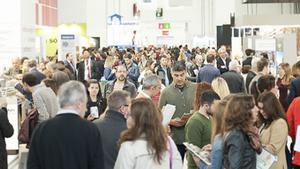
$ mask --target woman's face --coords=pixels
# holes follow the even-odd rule
[[[258,112],[259,110],[257,106],[255,105],[251,110],[252,114],[253,122],[256,122],[258,118]]]
[[[98,94],[99,90],[99,85],[95,83],[91,83],[89,87],[88,86],[88,90],[90,94],[91,95],[96,96]]]
[[[268,118],[267,114],[263,111],[263,103],[259,102],[258,105],[259,109],[259,113],[262,115],[264,119],[268,119]]]
[[[285,74],[284,70],[281,65],[280,67],[279,65],[278,69],[279,77],[283,77]]]

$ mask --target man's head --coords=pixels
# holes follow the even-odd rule
[[[168,59],[166,55],[162,55],[161,58],[160,62],[161,66],[162,66],[166,67],[168,64]]]
[[[59,90],[58,91],[58,102],[61,109],[72,109],[79,113],[80,116],[83,117],[86,110],[87,99],[86,90],[84,86],[81,82],[75,81],[69,81],[60,86]]]
[[[211,55],[216,56],[217,54],[215,49],[210,49],[207,51],[207,55]]]
[[[124,60],[126,65],[130,65],[132,62],[132,56],[129,52],[127,55],[124,55]]]
[[[25,90],[30,91],[28,92],[32,92],[32,87],[33,87],[39,84],[37,79],[35,75],[31,73],[27,73],[23,75],[22,82]]]
[[[178,62],[175,62],[172,68],[172,73],[173,81],[177,87],[182,88],[183,88],[186,82],[186,67],[185,63],[181,61],[176,61]]]
[[[239,61],[233,60],[229,63],[229,70],[239,72],[240,71],[240,67],[241,67],[238,62]]]
[[[247,57],[252,56],[255,54],[255,51],[251,49],[247,49],[246,48],[245,53]]]
[[[32,59],[31,58],[28,62],[28,65],[29,69],[34,68],[36,68],[37,64],[36,60]]]
[[[12,61],[12,66],[15,68],[19,68],[20,64],[20,59],[18,58],[14,58]]]
[[[206,56],[207,63],[210,64],[214,64],[215,60],[215,56],[211,54],[210,54]]]
[[[90,58],[90,51],[88,49],[84,49],[82,53],[83,55],[84,60],[86,60]]]
[[[198,65],[198,66],[203,64],[203,56],[199,54],[198,53],[195,57],[196,64]]]
[[[256,57],[254,57],[251,62],[251,70],[254,72],[258,72],[258,66],[257,68],[258,65],[259,60],[260,62],[260,58]]]
[[[257,68],[258,72],[261,72],[265,75],[269,74],[269,63],[267,59],[263,58],[261,58],[259,62],[257,64]]]
[[[225,59],[227,55],[226,48],[225,50],[222,46],[218,51],[219,56],[223,59]]]
[[[153,74],[151,75],[146,76],[143,80],[143,90],[148,91],[148,93],[150,96],[151,97],[156,95],[160,92],[161,86],[161,79],[156,75]]]
[[[209,115],[213,115],[211,113],[211,106],[215,100],[220,100],[220,98],[217,93],[212,90],[207,90],[203,92],[200,97],[200,109]]]
[[[66,59],[70,62],[74,61],[73,60],[73,56],[72,53],[67,53],[66,55]]]
[[[292,67],[292,74],[296,77],[300,76],[300,61],[296,62]]]
[[[124,81],[126,79],[127,75],[127,70],[125,66],[123,65],[119,65],[118,67],[117,65],[116,76],[117,80],[120,81]]]
[[[108,109],[111,110],[116,111],[122,114],[126,117],[129,111],[129,106],[131,102],[130,95],[127,91],[119,90],[114,90],[108,97],[107,103],[108,105]]]

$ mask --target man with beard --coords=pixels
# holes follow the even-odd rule
[[[126,77],[127,77],[127,70],[125,66],[123,65],[119,65],[115,74],[116,75],[116,79],[107,83],[104,90],[104,96],[105,100],[110,94],[111,93],[116,90],[124,90],[130,93],[130,97],[133,98],[135,98],[136,94],[136,88],[134,84],[128,81]]]
[[[194,145],[198,146],[199,148],[203,148],[204,145],[210,144],[211,140],[211,105],[213,104],[214,100],[220,100],[220,97],[213,91],[209,90],[203,92],[200,97],[200,105],[201,105],[198,111],[194,113],[190,119],[188,121],[185,127],[185,141]],[[187,159],[188,163],[188,169],[196,169],[198,168],[193,159],[192,155],[190,154],[189,154]]]
[[[191,82],[186,79],[187,74],[185,62],[178,61],[173,64],[172,71],[173,82],[162,91],[159,102],[159,107],[161,108],[166,105],[169,104],[176,106],[176,110],[169,124],[171,128],[172,136],[181,155],[182,159],[184,158],[185,150],[185,146],[183,145],[184,139],[184,127],[187,121],[187,118],[180,118],[185,114],[189,114],[193,108],[192,103],[193,105],[194,96],[196,89],[195,84]]]

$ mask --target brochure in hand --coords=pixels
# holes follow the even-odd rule
[[[210,154],[210,152],[204,151],[203,151],[198,147],[192,144],[186,142],[182,143],[185,145],[188,150],[189,151],[194,155],[196,156],[207,165],[211,165]]]

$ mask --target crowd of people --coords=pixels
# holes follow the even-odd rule
[[[3,76],[7,81],[6,85],[13,85],[18,92],[17,96],[22,102],[21,119],[25,119],[28,112],[35,108],[38,113],[38,123],[32,132],[27,163],[27,169],[53,168],[68,169],[97,169],[141,169],[182,169],[186,159],[188,169],[208,168],[217,169],[256,169],[261,153],[267,151],[278,159],[272,164],[271,169],[300,168],[300,152],[294,151],[293,146],[297,139],[297,127],[300,123],[299,111],[300,107],[300,60],[293,65],[282,63],[278,65],[278,74],[272,75],[269,70],[271,61],[266,54],[256,54],[254,50],[247,49],[243,60],[233,57],[224,45],[217,50],[213,48],[202,49],[198,48],[189,49],[187,45],[171,48],[150,46],[137,51],[131,48],[120,50],[114,47],[109,47],[100,49],[84,48],[81,56],[75,57],[69,52],[62,61],[52,60],[40,62],[25,57],[13,59],[12,66]],[[12,136],[13,130],[7,119],[6,102],[2,99],[0,103],[1,108],[0,113],[0,168],[7,169],[4,137]],[[209,165],[187,150],[184,141],[197,146],[200,150],[209,154],[211,164]],[[174,114],[167,125],[162,124],[164,117],[162,111],[168,104],[176,107]],[[288,135],[292,140],[291,146],[287,145]]]

